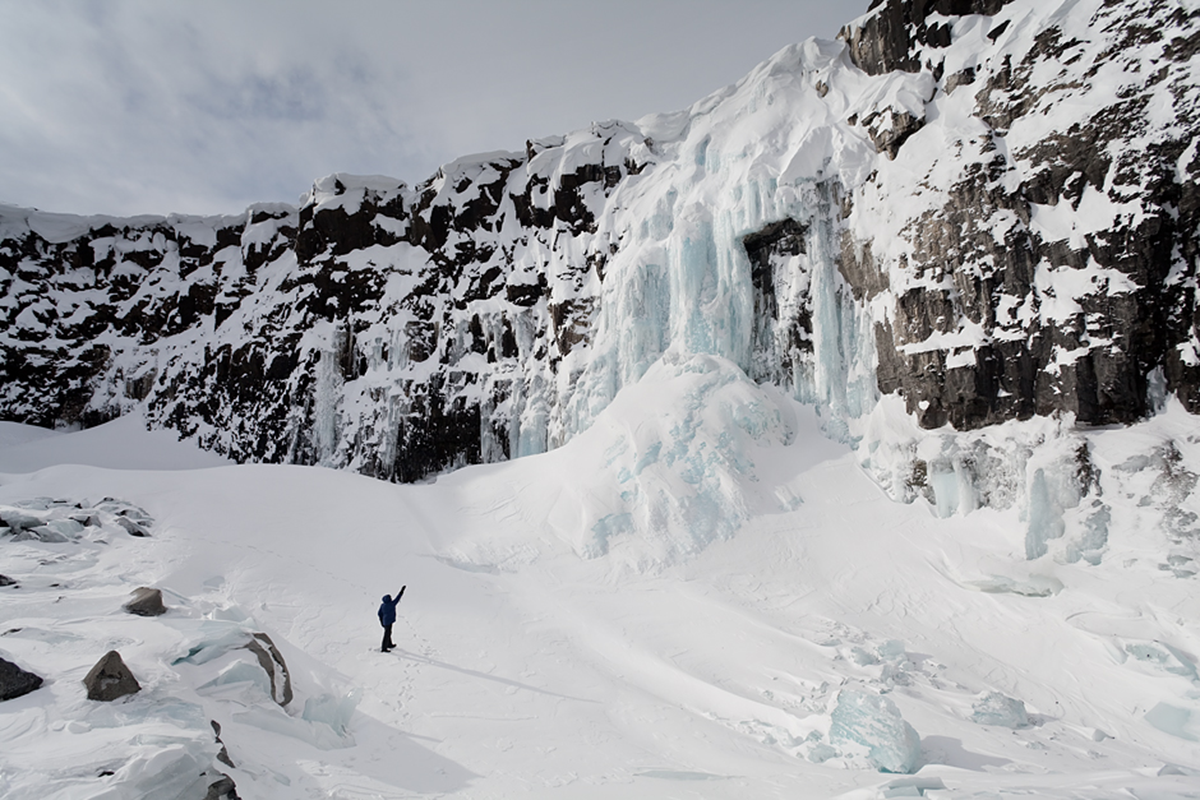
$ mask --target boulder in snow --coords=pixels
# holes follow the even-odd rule
[[[283,657],[271,639],[266,633],[253,633],[253,638],[244,646],[254,654],[270,680],[271,697],[282,706],[286,706],[294,698],[290,680],[290,675]]]
[[[39,541],[47,543],[65,543],[69,541],[69,538],[56,530],[44,525],[18,532],[14,537],[16,541]]]
[[[12,699],[25,695],[39,688],[44,681],[41,677],[29,672],[6,660],[0,658],[0,701]]]
[[[133,591],[133,598],[123,605],[123,609],[128,613],[143,616],[156,616],[164,614],[167,610],[163,602],[161,589],[147,587],[139,587]]]
[[[112,650],[102,657],[89,672],[83,681],[88,690],[88,699],[108,702],[138,692],[141,687],[117,651]]]

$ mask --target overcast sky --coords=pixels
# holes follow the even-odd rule
[[[315,179],[331,172],[386,174],[417,184],[444,162],[473,152],[522,149],[525,139],[566,132],[603,120],[677,110],[738,79],[782,47],[814,35],[831,39],[843,23],[865,12],[868,0],[851,3],[821,0],[350,0],[0,0],[0,201],[70,213],[238,213],[253,201],[296,201]]]

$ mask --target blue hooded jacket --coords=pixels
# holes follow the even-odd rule
[[[404,586],[393,600],[390,595],[384,595],[378,613],[381,625],[385,627],[394,624],[396,619],[396,607],[400,601],[404,592]]]

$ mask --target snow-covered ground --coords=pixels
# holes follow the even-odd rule
[[[740,378],[728,362],[702,357],[659,365],[617,397],[592,428],[559,450],[505,464],[466,468],[425,485],[394,485],[323,468],[228,464],[123,419],[89,431],[53,434],[10,424],[0,426],[0,509],[39,516],[92,515],[62,543],[0,535],[0,572],[18,584],[0,588],[0,656],[46,678],[40,690],[0,704],[0,795],[8,799],[204,797],[207,785],[227,772],[243,798],[825,798],[932,797],[1179,798],[1200,796],[1200,593],[1194,571],[1157,527],[1129,522],[1161,484],[1128,493],[1095,557],[1070,560],[1059,550],[1027,560],[1029,522],[1016,507],[940,517],[923,498],[907,505],[890,500],[844,447],[824,438],[815,412]],[[1170,408],[1141,427],[1083,432],[1101,469],[1135,487],[1137,458],[1175,441],[1174,475],[1198,470],[1195,418]],[[109,649],[118,649],[143,689],[113,704],[86,700],[83,675]],[[268,633],[286,660],[296,698],[281,708],[261,667],[242,643],[254,632]],[[392,653],[379,652],[378,598],[406,586]],[[120,608],[139,585],[162,588],[169,612],[159,617],[132,616]],[[122,508],[107,497],[142,508],[153,519],[150,538],[133,537],[114,523]],[[211,719],[235,767],[220,762]]]

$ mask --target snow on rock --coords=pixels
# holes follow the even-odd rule
[[[408,483],[460,467],[554,450],[592,425],[602,410],[667,352],[716,356],[822,410],[828,432],[898,473],[876,473],[895,496],[936,495],[939,514],[1035,499],[1034,521],[1077,508],[1051,467],[1018,475],[1027,453],[951,436],[1017,420],[1068,418],[1081,425],[1130,424],[1156,412],[1168,395],[1196,414],[1200,371],[1196,315],[1197,146],[1196,11],[1188,6],[1137,0],[1042,5],[1031,0],[920,3],[887,0],[845,27],[838,42],[812,40],[785,48],[741,80],[679,112],[613,122],[526,143],[525,150],[463,157],[416,186],[381,176],[332,175],[317,181],[298,207],[266,203],[231,217],[84,218],[0,208],[0,371],[5,415],[41,425],[94,425],[144,405],[149,419],[234,460],[321,464]],[[919,429],[902,441],[885,441],[897,459],[876,458],[873,414],[898,404]],[[1104,538],[1104,509],[1096,508],[1074,550],[1093,559]],[[1057,541],[1053,523],[1030,529],[1031,556]],[[969,463],[980,447],[982,459],[1009,467],[999,485]],[[911,452],[932,447],[922,431],[936,431],[943,450],[930,461]]]
[[[0,559],[22,584],[5,598],[6,630],[0,633],[3,651],[46,676],[47,691],[26,694],[6,709],[4,757],[0,757],[0,788],[7,799],[98,796],[135,800],[145,797],[204,797],[209,787],[227,778],[214,762],[222,751],[211,721],[226,721],[226,742],[244,744],[244,730],[256,730],[318,748],[343,748],[354,741],[345,728],[356,703],[329,672],[316,669],[296,681],[275,641],[248,615],[213,596],[191,598],[172,591],[173,602],[166,614],[147,616],[125,613],[122,604],[132,587],[149,577],[146,548],[156,540],[129,536],[113,519],[153,524],[149,515],[133,504],[108,498],[96,504],[35,498],[0,507],[5,517],[25,525],[66,513],[91,520],[74,537],[10,537],[0,538]],[[303,711],[284,710],[294,697],[302,701]],[[254,763],[250,748],[236,753],[244,762]]]
[[[613,122],[450,163],[423,183],[340,174],[318,180],[297,206],[264,203],[233,217],[82,218],[0,207],[0,411],[39,428],[0,427],[0,542],[12,628],[0,633],[5,655],[48,678],[42,689],[3,704],[0,794],[22,800],[101,789],[116,797],[201,795],[225,773],[267,797],[340,795],[659,796],[698,780],[707,796],[890,796],[1033,791],[1047,797],[1188,796],[1197,777],[1195,583],[1200,566],[1200,338],[1197,334],[1198,13],[1193,3],[883,0],[833,41],[788,46],[740,81],[676,113]],[[419,576],[399,661],[373,662],[376,632],[354,627],[399,565]],[[144,688],[111,708],[87,704],[80,680],[99,654],[118,647]],[[235,460],[338,467],[416,486],[382,487],[341,472],[241,466],[198,458],[191,442]],[[136,586],[161,586],[171,610],[149,619],[119,609]],[[129,496],[161,519],[126,503],[58,501],[79,494]],[[922,774],[876,785],[878,769]],[[265,632],[281,655],[246,648]],[[283,655],[295,698],[284,701]]]
[[[6,527],[0,533],[7,534],[16,542],[33,540],[54,543],[86,542],[105,543],[113,536],[128,535],[139,537],[147,537],[154,521],[145,511],[134,505],[111,498],[105,498],[94,506],[83,502],[73,503],[69,501],[38,497],[18,501],[16,505],[0,505],[0,522]]]

